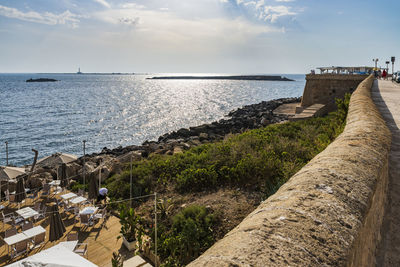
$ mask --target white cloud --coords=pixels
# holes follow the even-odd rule
[[[125,3],[121,5],[122,8],[127,9],[144,9],[145,7],[144,5],[140,5],[136,3]]]
[[[64,12],[59,14],[55,14],[50,12],[39,13],[34,11],[24,12],[17,9],[4,6],[0,5],[0,15],[5,17],[18,19],[26,21],[44,24],[51,25],[58,25],[56,24],[68,25],[74,28],[78,27],[80,21],[79,19],[81,16],[72,13],[68,10]]]
[[[93,0],[96,2],[102,5],[107,8],[111,8],[111,5],[105,0]]]
[[[236,0],[237,5],[240,5],[244,7],[249,11],[254,13],[256,17],[260,20],[273,23],[277,22],[280,17],[287,16],[295,16],[297,13],[291,10],[291,7],[282,4],[277,6],[267,5],[264,0],[260,0],[256,1],[252,0]],[[292,2],[295,0],[276,0],[276,2]]]

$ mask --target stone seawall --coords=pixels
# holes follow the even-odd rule
[[[306,77],[306,83],[303,94],[301,105],[302,108],[308,107],[314,104],[326,104],[329,110],[333,110],[335,107],[335,98],[342,98],[348,92],[353,92],[357,87],[364,79],[368,77],[367,75],[356,75],[334,74],[320,74],[314,75],[309,73]]]
[[[344,131],[338,138],[297,173],[272,196],[265,201],[240,224],[188,266],[341,266],[375,266],[375,249],[380,237],[379,232],[383,214],[388,173],[388,157],[391,140],[390,133],[377,109],[373,103],[370,94],[373,78],[368,76],[358,87],[351,98],[347,123]]]

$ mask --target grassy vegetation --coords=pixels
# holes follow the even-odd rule
[[[220,142],[198,146],[183,153],[170,156],[164,155],[153,155],[148,158],[134,163],[132,174],[133,178],[133,195],[137,196],[151,193],[155,191],[161,192],[172,185],[175,190],[181,193],[208,190],[223,186],[236,186],[263,192],[268,196],[316,155],[341,133],[344,128],[349,96],[342,100],[337,101],[338,110],[324,117],[310,119],[301,121],[270,125],[264,128],[248,131],[242,134],[233,135]],[[121,173],[113,176],[106,181],[107,186],[110,190],[111,197],[115,199],[129,198],[129,185],[130,171],[128,167]]]
[[[168,190],[184,193],[209,190],[214,190],[220,187],[231,186],[261,192],[267,197],[273,193],[294,174],[338,136],[344,129],[350,95],[346,95],[343,100],[337,100],[338,110],[323,117],[288,123],[271,125],[264,128],[248,131],[244,133],[230,136],[220,142],[198,146],[183,153],[170,156],[162,155],[153,155],[148,158],[134,163],[132,174],[134,183],[133,195],[138,196],[154,192],[162,192]],[[218,222],[218,216],[199,206],[193,206],[182,210],[173,216],[164,216],[159,227],[159,250],[165,266],[179,266],[184,265],[194,259],[202,252],[214,243],[215,238],[213,230]],[[114,199],[124,199],[129,198],[129,190],[130,170],[128,166],[125,171],[110,178],[105,182],[110,190],[110,196]]]

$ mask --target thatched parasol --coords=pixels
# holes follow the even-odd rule
[[[91,176],[90,175],[89,189],[88,198],[91,199],[97,199],[98,193],[98,186],[96,180],[96,176],[93,172]]]
[[[17,182],[15,196],[15,202],[21,202],[26,198],[26,194],[24,184],[24,180],[23,178],[19,178],[18,180],[17,178]]]
[[[50,208],[50,226],[49,241],[55,241],[61,238],[66,230],[66,229],[59,213],[58,206],[54,203],[53,203]]]
[[[68,178],[67,180],[66,169],[66,165],[67,164],[63,163],[60,168],[59,171],[60,186],[63,188],[67,187],[69,183]]]

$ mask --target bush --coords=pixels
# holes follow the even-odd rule
[[[270,125],[264,128],[248,131],[242,134],[232,135],[224,140],[216,143],[203,145],[193,148],[183,153],[170,156],[162,155],[153,155],[148,158],[134,163],[132,172],[133,180],[133,195],[137,196],[150,193],[156,190],[160,192],[173,185],[175,189],[181,193],[199,191],[217,188],[221,186],[231,186],[249,188],[263,192],[268,196],[316,155],[320,152],[341,133],[345,124],[350,96],[348,93],[343,100],[337,100],[338,110],[324,117],[307,119],[307,120]],[[115,175],[106,181],[110,190],[110,196],[115,199],[129,198],[129,184],[130,170],[129,165],[123,173]]]
[[[213,228],[216,225],[217,219],[214,214],[207,212],[206,207],[194,205],[187,207],[173,217],[170,230],[168,231],[163,231],[159,239],[159,251],[161,256],[164,260],[164,266],[182,266],[187,264],[196,258],[214,243]]]

